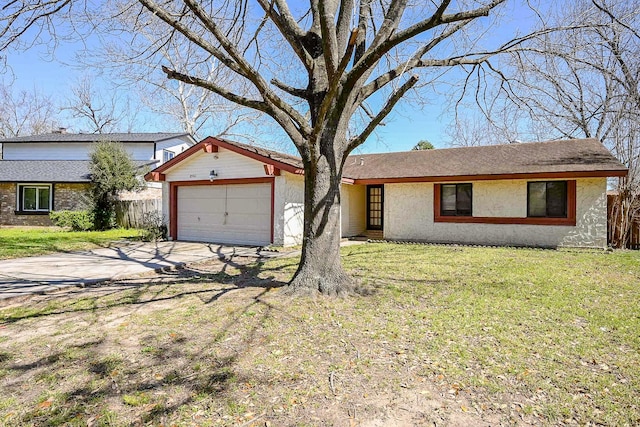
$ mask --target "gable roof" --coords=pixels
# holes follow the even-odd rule
[[[541,142],[425,150],[352,156],[347,159],[343,172],[343,176],[365,183],[419,180],[424,181],[437,181],[467,179],[507,179],[537,175],[554,176],[625,176],[628,169],[610,153],[608,149],[596,139],[573,139]]]
[[[90,182],[91,177],[89,167],[90,161],[86,160],[73,161],[63,160],[0,160],[0,182],[56,182],[83,183]],[[134,162],[138,168],[153,167],[157,161],[138,161]]]
[[[410,151],[389,153],[354,155],[347,157],[343,172],[343,179],[358,184],[405,182],[440,182],[447,181],[544,177],[549,178],[626,176],[628,170],[597,139],[574,139],[543,142]],[[147,174],[146,179],[157,179],[164,172],[200,150],[206,150],[207,145],[222,147],[292,173],[303,174],[303,165],[299,157],[240,143],[209,137]]]
[[[118,133],[96,134],[72,133],[52,133],[17,137],[1,139],[0,143],[33,143],[38,142],[42,143],[55,142],[78,143],[85,142],[108,141],[114,141],[132,143],[143,143],[156,142],[168,139],[191,135],[187,133],[166,133],[160,132],[158,133]]]
[[[150,180],[161,180],[160,176],[168,170],[181,162],[187,158],[201,151],[210,152],[216,152],[220,147],[254,159],[294,174],[303,174],[303,167],[301,158],[276,151],[241,143],[229,141],[218,138],[208,137],[176,156],[145,175],[145,179]]]

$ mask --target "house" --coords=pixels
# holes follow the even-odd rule
[[[341,232],[343,237],[363,235],[391,240],[473,244],[553,247],[560,246],[605,247],[607,243],[607,215],[606,200],[607,178],[625,176],[628,170],[596,139],[585,139],[360,155],[350,156],[345,163],[341,191]],[[269,150],[209,137],[147,174],[146,179],[163,183],[163,210],[169,221],[169,236],[174,239],[250,245],[293,245],[301,242],[303,226],[304,172],[300,158]]]
[[[0,162],[0,225],[52,225],[47,213],[53,210],[71,210],[84,208],[84,194],[90,182],[89,167],[89,158],[93,145],[96,141],[105,140],[121,142],[139,167],[148,170],[171,159],[197,142],[188,134],[180,133],[125,133],[99,134],[77,134],[67,133],[62,130],[56,133],[11,138],[0,140],[2,147],[2,158]],[[161,197],[161,184],[149,183],[147,197]]]

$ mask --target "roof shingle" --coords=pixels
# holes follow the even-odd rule
[[[76,183],[89,182],[91,178],[89,170],[90,161],[42,160],[0,160],[0,182],[63,182]],[[134,162],[138,168],[143,168],[146,166],[152,168],[157,161],[140,161]]]
[[[355,155],[347,158],[342,176],[357,180],[401,178],[453,177],[461,176],[498,175],[569,172],[618,172],[627,170],[597,139],[574,139],[543,142],[455,148],[374,154]]]
[[[4,139],[0,139],[0,143],[20,143],[49,142],[69,142],[67,143],[82,142],[113,141],[135,143],[155,142],[172,138],[189,135],[186,133],[170,133],[161,132],[157,133],[118,133],[98,134],[54,133],[16,137]]]

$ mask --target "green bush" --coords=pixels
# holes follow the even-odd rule
[[[89,211],[85,210],[75,211],[68,211],[65,210],[61,211],[53,211],[49,215],[54,224],[60,227],[70,228],[74,231],[86,231],[94,229],[94,221],[93,214]]]
[[[143,224],[141,230],[141,240],[146,241],[153,241],[164,240],[167,238],[168,230],[163,217],[159,212],[155,211],[146,212],[143,217]]]

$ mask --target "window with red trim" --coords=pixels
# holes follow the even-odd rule
[[[567,218],[568,212],[567,181],[539,181],[537,182],[528,182],[527,189],[527,217],[533,217],[562,218]]]
[[[442,184],[440,187],[440,215],[445,216],[472,216],[472,183],[461,183],[459,184]]]

